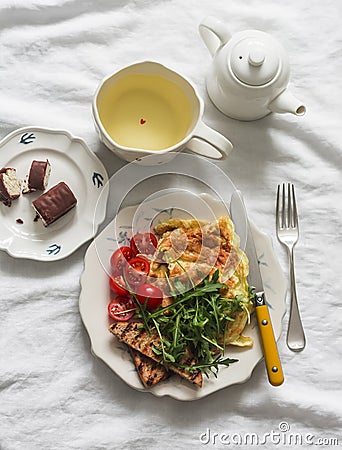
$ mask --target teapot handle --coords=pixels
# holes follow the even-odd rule
[[[219,47],[224,45],[230,40],[231,36],[227,30],[224,24],[218,19],[212,16],[208,16],[200,23],[199,28],[199,32],[211,55],[214,56],[214,55]],[[219,44],[217,41],[218,38]]]

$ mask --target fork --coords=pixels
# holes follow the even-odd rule
[[[304,331],[299,311],[296,290],[294,263],[294,247],[298,240],[299,234],[298,219],[296,202],[294,184],[287,183],[287,189],[284,182],[282,186],[278,185],[276,207],[276,226],[277,236],[280,242],[285,245],[288,251],[290,276],[290,313],[287,337],[287,346],[293,351],[300,351],[304,349],[306,342]]]

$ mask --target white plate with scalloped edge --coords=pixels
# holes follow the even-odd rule
[[[108,269],[110,256],[117,247],[128,243],[131,236],[131,228],[138,205],[122,209],[116,217],[117,238],[115,240],[113,221],[96,237],[89,247],[85,256],[85,264],[84,271],[81,277],[81,292],[79,302],[79,307],[81,316],[90,338],[92,352],[101,359],[123,380],[130,386],[140,391],[149,392],[159,397],[169,396],[179,400],[189,401],[199,399],[219,390],[235,384],[247,381],[251,376],[253,370],[262,357],[262,349],[256,322],[254,317],[243,333],[254,338],[254,347],[242,349],[230,347],[226,348],[226,355],[240,360],[228,367],[220,368],[217,379],[211,375],[209,379],[204,377],[202,388],[195,387],[188,382],[176,376],[164,381],[149,389],[144,388],[136,372],[126,345],[119,342],[108,330],[110,323],[107,312],[107,305],[110,300],[110,293],[108,279]],[[256,247],[275,335],[278,340],[281,332],[281,324],[285,311],[286,281],[273,250],[271,239],[251,223],[252,231]],[[221,214],[217,201],[204,194],[206,202],[211,204],[212,209],[218,218]],[[173,211],[167,210],[167,218],[172,218]],[[164,207],[163,201],[160,206],[161,211]],[[191,196],[188,201],[194,201]]]
[[[108,177],[103,165],[82,139],[72,136],[69,132],[38,127],[26,127],[14,131],[5,137],[0,143],[0,167],[14,167],[17,171],[17,177],[21,179],[25,178],[33,160],[44,160],[48,159],[51,165],[51,173],[48,184],[47,189],[62,181],[66,182],[76,197],[78,202],[75,208],[51,225],[44,227],[41,221],[34,221],[35,215],[31,202],[41,194],[39,193],[26,194],[13,201],[11,208],[0,203],[0,249],[7,251],[12,257],[25,258],[42,261],[55,261],[66,257],[94,236],[99,225],[105,217],[106,195],[100,195],[106,184]],[[96,217],[97,223],[94,223],[94,212],[96,207],[98,212]],[[96,206],[100,198],[101,205]]]

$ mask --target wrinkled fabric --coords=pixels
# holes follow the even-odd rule
[[[19,127],[34,125],[67,130],[84,139],[105,165],[110,175],[125,164],[99,143],[91,118],[91,102],[98,83],[106,75],[139,60],[156,60],[178,71],[193,81],[205,102],[204,121],[234,142],[234,151],[226,161],[218,163],[244,195],[249,214],[259,229],[270,235],[284,273],[288,277],[287,254],[275,236],[275,196],[277,183],[291,181],[296,187],[300,224],[300,239],[295,252],[298,297],[307,339],[307,348],[301,353],[293,353],[286,347],[287,313],[285,317],[279,348],[285,374],[285,384],[274,389],[267,381],[264,364],[260,363],[246,383],[230,387],[198,401],[186,403],[133,390],[91,353],[89,340],[78,311],[79,284],[87,243],[62,262],[43,263],[17,259],[0,252],[0,450],[122,449],[257,448],[283,448],[293,446],[289,435],[297,433],[303,447],[312,448],[314,444],[336,449],[335,438],[342,445],[341,371],[342,367],[341,298],[341,197],[342,142],[341,129],[342,54],[341,3],[334,1],[264,1],[157,0],[153,1],[67,0],[2,0],[0,6],[0,138]],[[272,114],[258,121],[240,122],[224,116],[211,104],[205,89],[205,77],[212,59],[198,33],[198,25],[208,14],[222,19],[232,33],[247,29],[260,29],[280,40],[289,53],[291,65],[290,89],[308,107],[305,117]],[[259,442],[248,440],[248,433],[257,435]]]

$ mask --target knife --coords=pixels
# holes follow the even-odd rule
[[[247,215],[242,195],[240,191],[236,191],[232,194],[230,208],[231,217],[234,223],[236,232],[239,236],[239,231],[246,230],[247,235],[245,252],[249,260],[249,273],[248,280],[250,285],[255,287],[255,307],[257,320],[262,343],[263,350],[269,382],[274,386],[278,386],[283,383],[284,377],[272,325],[266,300],[255,245],[250,226],[247,219],[247,228],[245,223]]]

